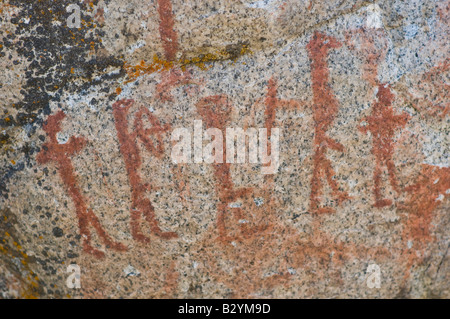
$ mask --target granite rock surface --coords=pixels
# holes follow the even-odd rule
[[[449,4],[449,0],[352,0],[150,0],[77,0],[5,0],[0,3],[0,273],[0,298],[449,298],[450,194],[449,129]],[[279,154],[268,162],[227,163],[225,149],[219,162],[208,163],[200,159],[208,139],[201,140],[199,162],[193,157],[198,150],[194,134],[196,122],[204,136],[208,128],[225,139],[228,128],[263,129],[271,137],[265,145],[269,154]],[[192,133],[192,161],[174,161],[174,133],[178,128]],[[280,132],[278,143],[272,132]]]

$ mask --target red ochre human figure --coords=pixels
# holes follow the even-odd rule
[[[98,219],[92,211],[87,207],[85,199],[77,183],[72,162],[70,157],[79,152],[86,145],[86,139],[79,137],[71,137],[67,143],[63,144],[59,144],[55,135],[61,131],[61,122],[66,116],[62,110],[57,113],[49,116],[43,127],[48,136],[49,141],[44,144],[41,151],[37,156],[37,163],[44,164],[51,162],[55,162],[60,176],[63,182],[67,192],[72,199],[75,206],[79,229],[83,242],[83,249],[88,253],[93,255],[98,258],[103,258],[105,253],[91,246],[91,233],[88,227],[92,226],[96,231],[100,239],[103,241],[107,248],[111,248],[119,251],[123,251],[127,249],[123,244],[115,243],[102,227]]]
[[[396,169],[392,158],[394,150],[394,144],[393,137],[397,130],[403,128],[410,117],[405,113],[401,115],[395,115],[392,106],[395,97],[388,85],[381,84],[378,86],[377,101],[374,101],[372,114],[361,120],[367,122],[367,126],[360,126],[359,129],[364,133],[371,132],[373,141],[372,153],[375,157],[374,184],[374,190],[375,200],[374,207],[382,207],[391,205],[392,201],[388,199],[383,199],[380,187],[382,175],[382,170],[383,166],[387,167],[390,183],[395,192],[399,193],[399,188],[396,176]]]
[[[217,223],[217,227],[219,232],[219,238],[223,241],[229,241],[237,239],[241,236],[245,238],[250,236],[256,232],[264,229],[264,225],[255,226],[248,223],[241,221],[248,220],[248,216],[244,216],[244,209],[240,207],[230,207],[229,205],[240,199],[244,199],[250,195],[253,189],[248,188],[236,188],[232,180],[230,169],[230,164],[226,162],[226,148],[223,151],[223,163],[214,163],[214,174],[216,181],[216,191],[219,198]],[[223,136],[226,136],[226,126],[230,119],[232,107],[225,95],[216,95],[203,98],[197,104],[197,111],[205,123],[207,128],[219,128],[222,132]],[[235,225],[239,225],[237,233],[232,230],[236,229]],[[228,214],[230,211],[233,218],[229,219]]]
[[[130,107],[134,104],[134,100],[121,100],[113,103],[113,111],[120,147],[120,151],[123,156],[131,188],[132,201],[130,225],[133,238],[141,242],[147,243],[151,240],[141,232],[140,221],[141,215],[149,223],[151,231],[156,235],[162,238],[167,239],[176,238],[177,234],[173,232],[163,232],[160,228],[154,212],[154,208],[150,200],[146,196],[146,191],[151,191],[151,186],[143,182],[139,173],[142,162],[140,151],[137,141],[139,139],[147,150],[157,157],[161,157],[163,154],[162,133],[168,130],[169,126],[162,126],[157,118],[147,109],[143,107],[136,112],[134,123],[135,129],[133,133],[128,130],[128,121],[127,119]],[[143,124],[143,120],[144,114],[152,125],[152,128],[144,129]],[[149,135],[155,135],[159,143],[156,147],[150,138]]]
[[[341,152],[345,151],[343,145],[329,137],[326,133],[334,121],[339,109],[338,102],[329,84],[329,70],[327,60],[329,50],[342,47],[336,38],[320,33],[316,31],[307,46],[308,53],[311,60],[311,73],[313,96],[313,117],[315,122],[314,151],[313,161],[314,165],[313,175],[311,183],[310,206],[311,212],[322,213],[330,213],[335,211],[330,207],[320,207],[320,196],[323,188],[322,181],[325,177],[332,190],[332,195],[337,198],[338,204],[349,198],[348,194],[343,191],[339,191],[339,187],[337,183],[333,178],[335,174],[330,161],[326,156],[328,148]]]

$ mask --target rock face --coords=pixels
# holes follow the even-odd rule
[[[4,0],[0,5],[0,94],[0,298],[300,298],[333,297],[362,298],[449,298],[450,192],[449,143],[449,1],[425,0],[348,1],[344,0],[228,0],[28,1]],[[248,133],[249,154],[236,143],[237,157],[233,162],[231,127]],[[259,137],[254,144],[250,132]]]

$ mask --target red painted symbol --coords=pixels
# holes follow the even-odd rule
[[[176,54],[178,50],[178,35],[174,29],[175,23],[171,0],[157,0],[158,6],[158,13],[160,18],[160,22],[159,31],[161,40],[163,44],[163,48],[165,53],[165,57],[168,61],[172,61],[176,58]]]
[[[407,103],[411,103],[414,109],[421,115],[425,117],[434,117],[438,120],[444,120],[450,113],[450,86],[447,81],[448,73],[450,69],[450,59],[443,60],[444,61],[418,77],[417,83],[412,89],[403,85],[400,86],[400,95],[404,98]]]
[[[433,215],[433,211],[444,202],[444,199],[449,197],[450,183],[450,168],[445,167],[441,168],[434,166],[423,164],[422,170],[413,185],[406,188],[406,190],[409,194],[409,200],[401,207],[408,212],[407,221],[403,232],[405,240],[412,240],[421,243],[428,241],[432,238],[430,231]]]
[[[269,80],[266,98],[265,99],[265,126],[267,130],[267,136],[271,136],[271,130],[274,126],[276,122],[276,113],[277,109],[283,108],[288,109],[301,109],[299,108],[305,104],[295,100],[286,100],[277,98],[278,89],[278,85],[277,81],[273,76]]]
[[[244,209],[240,207],[230,207],[230,205],[240,199],[249,197],[253,189],[247,188],[242,188],[236,189],[232,180],[230,169],[230,164],[226,162],[226,149],[223,150],[223,163],[213,164],[216,183],[216,191],[219,198],[217,224],[219,232],[219,238],[224,241],[230,241],[241,236],[245,238],[250,236],[254,233],[262,230],[265,226],[260,226],[248,225],[252,221],[242,222],[247,220],[244,215]],[[205,123],[207,128],[219,128],[222,132],[223,136],[226,136],[226,127],[230,119],[232,107],[225,95],[216,95],[203,98],[197,105],[197,110]],[[239,234],[234,234],[232,230],[234,225],[239,225]],[[230,220],[229,215],[233,216]],[[226,225],[228,220],[228,226]]]
[[[440,168],[435,166],[423,164],[421,171],[413,184],[405,189],[409,193],[408,198],[404,204],[398,205],[399,210],[406,213],[403,219],[403,231],[402,235],[403,243],[403,250],[402,257],[406,262],[406,269],[404,279],[409,277],[412,266],[418,262],[424,261],[427,252],[428,244],[436,240],[432,234],[432,223],[435,216],[434,211],[440,206],[449,198],[450,182],[450,168]]]
[[[178,68],[174,68],[163,72],[161,82],[157,84],[156,90],[157,96],[161,101],[166,102],[173,102],[174,100],[171,91],[172,89],[180,86],[193,84],[194,85],[198,85],[198,83],[192,80],[192,76],[189,69],[184,71]],[[186,89],[187,94],[191,94],[190,90]]]
[[[177,33],[174,28],[175,26],[175,20],[173,12],[171,0],[158,0],[158,12],[160,19],[160,24],[159,29],[160,37],[163,46],[165,59],[170,62],[175,62],[179,46]],[[190,70],[182,70],[178,68],[172,68],[162,73],[162,78],[161,83],[158,84],[156,89],[158,98],[163,101],[173,102],[173,98],[171,92],[172,88],[193,83]]]
[[[346,33],[346,43],[350,49],[356,51],[356,52],[362,61],[362,78],[369,83],[372,87],[376,87],[379,83],[378,76],[379,78],[378,69],[379,66],[385,58],[388,51],[388,41],[384,29],[363,27],[355,30],[352,30]]]
[[[161,157],[163,153],[162,133],[168,131],[169,125],[162,126],[159,121],[148,109],[142,107],[137,111],[134,121],[135,132],[129,132],[127,119],[130,107],[134,104],[134,100],[121,100],[113,103],[113,112],[115,120],[115,124],[120,145],[120,151],[123,156],[131,187],[132,196],[131,219],[130,223],[133,238],[141,242],[150,242],[149,238],[142,234],[140,227],[140,221],[141,215],[148,222],[152,231],[161,238],[167,239],[176,238],[177,234],[173,232],[163,232],[160,228],[154,212],[154,208],[150,200],[144,196],[147,191],[151,191],[151,186],[143,182],[139,173],[142,162],[137,141],[139,139],[147,150],[157,157]],[[153,127],[144,129],[144,115]],[[155,135],[159,145],[155,146],[150,136]]]
[[[72,199],[76,209],[80,234],[83,239],[83,249],[87,252],[99,258],[104,257],[104,253],[91,246],[91,233],[88,226],[93,227],[106,246],[122,252],[128,248],[119,243],[115,243],[102,227],[98,219],[91,210],[87,208],[86,201],[77,183],[72,162],[70,157],[77,153],[85,146],[86,142],[85,138],[75,137],[72,136],[66,144],[59,144],[55,135],[61,131],[61,122],[65,116],[64,111],[60,111],[54,115],[50,115],[43,127],[50,140],[44,144],[42,150],[37,156],[37,163],[44,164],[50,162],[55,162],[59,173],[69,195]]]
[[[332,190],[332,195],[337,198],[338,204],[349,198],[348,194],[344,191],[340,191],[337,182],[332,178],[335,174],[330,161],[326,156],[328,148],[341,152],[345,151],[343,145],[330,138],[326,133],[335,119],[339,109],[338,102],[334,95],[329,83],[329,71],[327,62],[328,50],[341,47],[341,44],[333,37],[327,36],[319,32],[315,32],[311,40],[307,46],[308,53],[312,61],[311,66],[311,71],[313,95],[313,107],[315,126],[314,146],[315,146],[313,175],[311,183],[310,208],[313,212],[320,213],[329,213],[334,212],[334,209],[327,207],[320,207],[320,195],[323,187],[322,182],[323,178],[325,177]]]
[[[368,131],[372,133],[373,141],[372,153],[375,157],[374,186],[374,190],[375,200],[374,207],[382,207],[391,205],[393,201],[382,198],[380,186],[383,166],[387,167],[391,185],[396,192],[399,193],[399,188],[396,176],[396,169],[392,158],[394,150],[394,143],[393,138],[396,130],[405,126],[409,118],[407,114],[395,115],[391,106],[395,97],[388,86],[382,84],[378,86],[377,101],[374,102],[373,108],[371,116],[364,118],[363,121],[368,122],[367,126],[361,126],[359,129],[366,134]]]

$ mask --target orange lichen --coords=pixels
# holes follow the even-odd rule
[[[138,65],[132,65],[125,62],[124,67],[128,75],[128,79],[124,83],[134,82],[137,78],[146,74],[151,74],[155,72],[166,70],[167,71],[173,67],[173,62],[167,61],[161,59],[156,55],[155,55],[152,62],[149,64],[142,60]]]
[[[151,63],[149,63],[142,60],[138,65],[132,65],[125,61],[124,67],[129,78],[124,82],[126,83],[132,82],[141,76],[151,74],[157,72],[165,72],[175,68],[180,68],[184,72],[190,66],[195,66],[204,71],[210,69],[207,65],[214,62],[230,60],[235,62],[239,57],[225,50],[217,50],[216,53],[207,53],[189,59],[183,58],[174,61],[161,59],[158,55],[154,55]],[[248,45],[243,45],[239,52],[240,55],[244,55],[252,53]]]
[[[17,258],[22,266],[22,270],[26,275],[18,278],[22,283],[20,291],[20,297],[27,299],[37,299],[39,296],[39,280],[38,276],[34,273],[29,264],[29,257],[26,253],[24,249],[12,235],[8,231],[4,231],[2,237],[4,237],[3,244],[0,244],[0,253],[5,256],[9,258]],[[4,213],[3,218],[5,222],[9,219]]]

